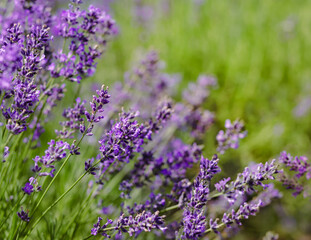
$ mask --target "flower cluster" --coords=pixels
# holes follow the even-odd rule
[[[235,149],[239,147],[239,140],[245,137],[247,133],[246,131],[242,131],[244,126],[241,122],[237,120],[232,123],[231,122],[230,120],[226,120],[225,125],[226,131],[220,130],[216,138],[218,143],[218,146],[217,151],[222,154],[228,149],[231,148]]]
[[[58,78],[59,77],[63,77],[71,81],[80,83],[81,79],[85,76],[91,76],[94,74],[96,66],[96,61],[102,54],[108,38],[117,32],[114,20],[105,12],[91,5],[89,7],[87,11],[80,9],[76,1],[68,10],[64,10],[59,13],[55,31],[56,35],[64,39],[64,45],[66,40],[69,42],[68,53],[64,52],[62,49],[54,54],[54,60],[49,67],[52,77]]]
[[[297,197],[300,193],[304,192],[304,188],[303,184],[301,180],[302,177],[305,176],[307,180],[311,178],[311,167],[309,163],[307,162],[308,158],[304,156],[296,156],[294,157],[285,151],[280,154],[279,161],[282,164],[288,169],[292,172],[296,173],[295,175],[291,177],[290,175],[285,173],[285,171],[281,173],[280,180],[284,186],[288,189],[290,189],[294,190],[293,195],[293,196]],[[305,192],[305,197],[307,194],[307,192]]]
[[[250,194],[256,191],[255,186],[262,186],[265,190],[269,185],[264,183],[264,181],[269,180],[274,180],[276,175],[280,172],[277,165],[275,160],[270,161],[272,162],[267,162],[263,165],[262,163],[254,165],[250,167],[246,167],[243,172],[238,174],[237,179],[229,183],[230,178],[226,178],[220,181],[219,183],[215,184],[217,191],[222,192],[232,206],[240,195],[246,194]]]
[[[79,98],[76,99],[76,102],[73,108],[69,108],[65,109],[63,113],[63,117],[67,119],[67,121],[60,122],[60,125],[63,126],[63,129],[59,131],[57,129],[56,132],[61,138],[72,138],[74,133],[79,130],[83,134],[85,133],[88,137],[93,135],[92,131],[95,123],[99,123],[98,122],[105,117],[101,113],[104,111],[103,106],[109,103],[110,96],[108,93],[108,89],[103,85],[100,90],[96,90],[97,95],[93,95],[93,98],[90,104],[91,111],[87,111],[86,106],[85,108],[86,101]],[[85,122],[87,122],[91,125],[85,126]]]
[[[162,231],[166,229],[163,225],[164,225],[164,217],[166,216],[159,216],[159,212],[155,212],[154,214],[150,212],[143,211],[135,216],[130,215],[126,217],[123,213],[116,221],[116,225],[113,230],[119,230],[119,233],[123,232],[127,232],[131,237],[134,233],[137,233],[143,231],[148,232],[152,230],[153,229],[158,229]],[[91,231],[92,235],[96,235],[100,232],[103,236],[110,237],[107,233],[107,229],[106,228],[108,225],[113,223],[113,221],[109,219],[108,218],[107,223],[102,226],[100,226],[101,218],[98,218],[98,221],[95,225],[94,223],[94,227]]]
[[[47,150],[45,151],[45,155],[41,157],[37,156],[32,160],[36,163],[32,169],[32,171],[35,173],[40,177],[45,176],[49,176],[54,177],[54,172],[56,171],[55,166],[54,164],[67,156],[66,150],[70,148],[70,146],[67,142],[59,141],[55,142],[55,140],[51,140],[48,144],[49,146]],[[38,182],[35,178],[31,177],[29,180],[22,189],[25,193],[29,195],[33,192],[34,188],[39,192],[42,188],[37,186]]]
[[[215,155],[211,160],[206,159],[202,157],[201,159],[200,170],[199,174],[196,178],[193,185],[193,189],[190,201],[187,205],[184,210],[183,217],[183,224],[184,228],[183,230],[182,239],[192,239],[196,240],[203,236],[203,234],[205,231],[206,219],[204,215],[204,207],[207,202],[209,194],[209,184],[213,176],[221,171],[218,165],[219,158]]]

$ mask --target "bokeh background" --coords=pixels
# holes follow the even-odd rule
[[[183,78],[177,88],[180,93],[191,81],[195,81],[200,73],[212,75],[218,79],[218,86],[211,93],[205,107],[215,113],[216,122],[204,139],[206,157],[215,152],[215,137],[218,130],[222,128],[226,119],[243,119],[249,136],[242,140],[240,149],[230,151],[221,158],[222,176],[233,176],[251,162],[263,162],[276,157],[283,149],[294,155],[304,155],[311,157],[310,145],[311,123],[311,0],[234,0],[230,1],[210,0],[104,0],[91,3],[101,7],[105,5],[118,24],[119,34],[108,46],[103,58],[99,63],[96,75],[89,80],[89,88],[81,89],[81,95],[89,96],[89,91],[94,83],[110,85],[117,81],[122,81],[124,73],[133,67],[150,50],[156,50],[165,64],[167,73],[178,73]],[[280,234],[280,239],[311,239],[311,214],[310,199],[300,196],[295,198],[287,194],[285,198],[262,210],[260,214],[246,222],[241,232],[235,239],[261,239],[267,231],[272,230]],[[73,209],[68,209],[68,213],[74,210],[74,201],[79,198],[79,193],[66,201],[72,201]],[[61,177],[61,183],[71,182],[69,174]],[[107,201],[114,201],[112,194],[107,194]],[[66,189],[66,184],[59,184],[60,190]],[[72,162],[73,172],[82,166],[75,167]],[[60,206],[61,212],[66,215],[66,210]]]

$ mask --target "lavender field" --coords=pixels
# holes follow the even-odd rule
[[[0,239],[129,239],[152,240],[167,239],[190,240],[209,239],[214,240],[231,239],[254,240],[311,239],[311,160],[311,60],[309,52],[311,48],[311,2],[306,0],[269,1],[164,0],[50,0],[0,0],[0,157]]]

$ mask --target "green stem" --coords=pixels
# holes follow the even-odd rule
[[[210,227],[209,229],[207,229],[204,233],[206,234],[213,231]],[[220,223],[222,224],[217,225],[216,229],[217,227],[217,229],[225,225],[225,223]]]
[[[73,100],[76,101],[77,98],[80,94],[82,84],[80,83],[78,86],[78,87],[77,91]]]
[[[67,190],[53,203],[45,210],[33,225],[32,227],[27,233],[24,239],[28,239],[27,238],[32,231],[40,221],[45,215],[53,207],[67,195],[82,179],[88,174],[90,170],[87,170],[71,185],[68,190]],[[95,167],[107,156],[105,155],[105,156],[97,161],[93,166],[94,167]],[[109,150],[106,154],[109,154],[111,150]],[[114,164],[112,163],[109,167]]]
[[[162,213],[166,212],[180,208],[179,204],[178,204],[171,206],[160,211],[160,213]],[[210,200],[214,198],[218,197],[224,194],[224,192],[220,192],[214,191],[209,198],[209,200]]]
[[[13,160],[8,158],[6,164],[1,170],[3,170],[1,173],[0,186],[2,186],[2,184],[7,174],[7,172],[9,169],[13,161]],[[18,141],[15,141],[13,146],[10,150],[10,152],[9,157],[14,153],[16,148],[19,144],[19,143],[22,138],[23,134],[24,133],[20,134],[17,140]],[[0,193],[0,199],[1,199],[4,192],[5,192],[6,188],[1,188]]]
[[[69,189],[65,192],[52,204],[45,210],[33,225],[31,229],[28,232],[24,238],[25,239],[26,239],[36,226],[41,220],[45,215],[48,212],[60,201],[64,198],[64,196],[72,190],[83,178],[89,172],[86,172],[80,176]]]
[[[101,230],[105,231],[115,230],[115,227],[110,227],[108,228],[103,229]],[[82,240],[86,240],[94,236],[95,235],[90,235],[85,238]]]
[[[54,182],[55,180],[58,176],[69,160],[72,155],[73,154],[69,154],[68,156],[62,164],[60,168],[52,179],[51,181],[45,190],[43,194],[39,200],[39,201],[36,205],[32,213],[32,215],[33,217],[35,213],[42,201],[45,196]],[[86,130],[80,139],[76,146],[77,148],[85,136],[87,132],[87,130]],[[87,128],[88,129],[91,125],[92,124],[91,122]]]
[[[60,168],[52,179],[47,187],[39,200],[39,201],[36,205],[33,211],[32,210],[32,215],[33,217],[35,213],[42,201],[45,196],[49,190],[51,186],[54,182],[55,180],[58,176],[63,168],[64,168],[68,161],[71,156],[71,154],[68,155],[68,156],[62,164]]]
[[[72,224],[76,221],[77,217],[81,215],[84,211],[88,205],[89,202],[93,194],[96,190],[98,188],[94,187],[92,191],[90,193],[86,200],[85,199],[84,203],[79,206],[79,211],[77,211],[75,215],[72,219],[67,225],[63,235],[61,238],[62,239],[64,239],[65,235],[68,231],[68,230]],[[72,239],[73,239],[72,235],[71,238]]]
[[[19,205],[23,198],[24,198],[25,194],[23,194],[21,198],[17,201],[13,208],[12,207],[9,213],[3,221],[1,222],[0,229],[2,228],[4,224],[10,216],[11,214],[14,210],[15,209],[16,209],[18,205]]]
[[[3,146],[7,146],[11,139],[12,139],[13,135],[14,134],[10,133],[6,141]]]
[[[18,227],[13,235],[13,237],[11,239],[18,239],[19,238],[20,228],[22,224],[22,220],[21,219]],[[15,237],[16,233],[17,234],[16,238]]]

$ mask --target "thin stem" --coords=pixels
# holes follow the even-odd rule
[[[80,83],[78,86],[78,88],[76,92],[75,96],[73,100],[75,101],[78,97],[80,94],[82,84]]]
[[[115,227],[108,227],[110,228],[105,228],[101,230],[103,231],[107,231],[114,230],[117,228]],[[92,235],[90,235],[83,239],[84,240],[86,240],[94,236],[95,235],[90,234]],[[127,227],[126,225],[125,227]]]
[[[162,213],[170,211],[176,209],[180,208],[179,204],[175,205],[174,205],[170,207],[164,209],[160,211]]]
[[[180,208],[180,205],[178,204],[171,206],[160,211],[160,213],[162,213],[166,212]],[[214,191],[209,198],[210,201],[212,199],[218,197],[226,193],[224,192],[220,192]]]
[[[6,141],[3,146],[7,146],[11,139],[12,139],[13,135],[14,134],[10,133]]]
[[[73,183],[69,189],[65,192],[52,204],[44,211],[34,224],[30,230],[29,230],[24,239],[26,239],[35,227],[45,215],[46,213],[60,201],[62,200],[62,198],[70,192],[84,177],[85,176],[90,172],[91,168],[90,169],[86,171]],[[97,161],[92,167],[96,167],[106,156],[106,155],[105,156]],[[108,153],[112,150],[109,150],[106,154],[110,154]],[[108,167],[109,168],[113,163]]]
[[[69,231],[68,230],[70,227],[75,221],[78,216],[82,214],[88,205],[89,201],[91,198],[93,194],[97,189],[95,186],[92,191],[90,193],[86,200],[85,199],[84,203],[79,206],[79,208],[80,210],[76,212],[75,216],[72,219],[67,225],[63,235],[61,239],[63,239],[65,237],[65,233]],[[71,238],[72,239],[73,239],[72,235]]]
[[[65,166],[69,160],[72,155],[71,152],[62,164],[60,168],[52,179],[51,181],[45,190],[43,194],[39,200],[39,201],[35,207],[32,213],[32,215],[33,217],[35,213],[42,201],[45,196],[53,183],[54,183],[55,179],[57,178],[61,171]],[[87,132],[87,130],[86,130],[80,139],[76,146],[77,148],[85,136]],[[92,123],[90,123],[87,129],[91,126]]]
[[[21,198],[18,200],[14,206],[15,207],[12,207],[9,213],[3,221],[1,222],[0,229],[2,228],[4,224],[7,220],[11,214],[14,210],[15,209],[16,209],[18,205],[19,205],[23,198],[24,198],[25,194],[23,194]]]
[[[31,229],[28,232],[24,238],[24,239],[28,239],[27,238],[32,231],[36,226],[49,210],[55,206],[58,202],[62,200],[65,195],[71,191],[82,179],[88,172],[86,172],[80,176],[69,189],[65,192],[52,204],[45,210],[33,225]]]
[[[213,231],[210,227],[209,229],[207,229],[204,233],[206,234]],[[225,225],[225,223],[220,223],[222,224],[217,225],[216,229],[217,227],[217,229]]]
[[[67,163],[68,161],[71,156],[71,154],[68,155],[68,156],[62,164],[60,168],[52,179],[49,184],[45,190],[43,194],[39,200],[39,201],[36,205],[33,211],[32,210],[32,215],[33,217],[35,213],[42,201],[45,196],[53,183],[54,183],[55,180],[61,171]]]
[[[16,239],[20,238],[19,237],[21,225],[22,225],[23,221],[21,220],[17,229],[14,234],[12,239]],[[15,237],[16,233],[17,234],[16,238]]]
[[[0,186],[2,186],[2,184],[7,174],[7,172],[12,164],[13,160],[8,158],[7,161],[8,165],[7,163],[3,168],[3,172],[2,170],[1,168],[1,173]],[[14,153],[17,146],[18,146],[21,139],[23,135],[23,134],[24,133],[20,134],[17,140],[18,141],[15,141],[13,146],[10,150],[10,152],[9,156],[10,156]],[[7,188],[1,188],[0,193],[0,198],[1,200],[2,196]]]

